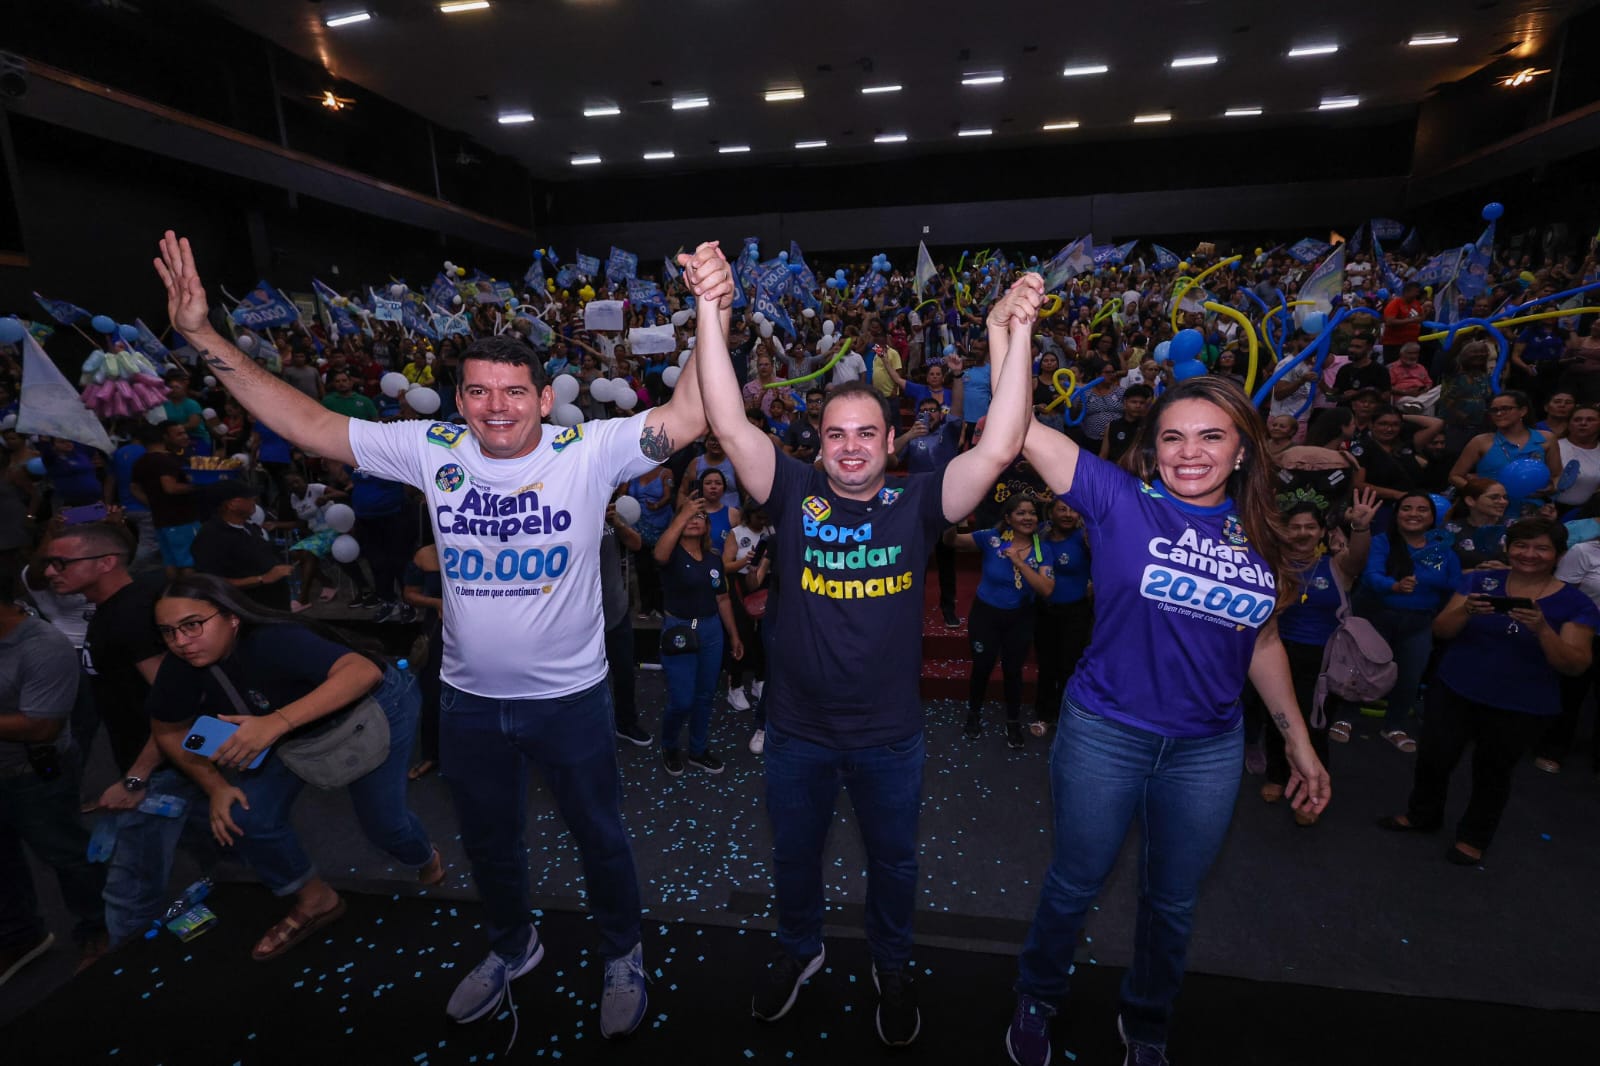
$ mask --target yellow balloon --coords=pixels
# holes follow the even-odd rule
[[[1046,411],[1052,410],[1064,403],[1069,403],[1073,392],[1076,387],[1076,375],[1071,368],[1064,367],[1059,369],[1052,375],[1052,384],[1058,395],[1051,403],[1046,406]]]
[[[556,283],[554,279],[548,278],[546,279],[547,291],[554,291],[556,287]]]
[[[464,267],[456,267],[456,275],[459,277],[464,277],[466,273]]]
[[[582,300],[587,301],[592,300],[595,295],[595,291],[591,286],[586,284],[579,291],[579,295]]]
[[[1187,271],[1190,265],[1188,261],[1181,261],[1178,266],[1179,271]]]
[[[1259,246],[1255,248],[1254,253],[1255,255],[1259,256],[1263,254],[1263,249]]]

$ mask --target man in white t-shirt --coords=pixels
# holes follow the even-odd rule
[[[623,1037],[638,1027],[646,1007],[637,876],[620,813],[620,789],[604,649],[598,545],[613,487],[658,465],[706,429],[696,376],[688,366],[670,402],[638,415],[560,429],[542,426],[556,402],[544,369],[528,347],[512,337],[481,337],[462,351],[456,401],[466,424],[414,421],[385,424],[355,421],[321,406],[263,370],[210,327],[204,291],[188,243],[167,232],[156,267],[167,287],[170,319],[240,404],[302,448],[424,491],[442,568],[444,624],[440,734],[441,767],[451,788],[493,950],[457,987],[446,1012],[464,1023],[493,1013],[509,993],[509,981],[531,970],[544,955],[529,909],[528,857],[524,837],[529,762],[538,765],[583,859],[588,900],[600,931],[604,976],[600,1029],[603,1037]],[[699,260],[720,254],[712,243],[680,258],[693,285]],[[715,300],[729,294],[725,273],[717,276],[723,287],[698,296]]]

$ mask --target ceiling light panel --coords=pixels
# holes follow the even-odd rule
[[[786,88],[767,91],[764,96],[765,102],[784,102],[801,100],[805,98],[805,91],[801,88]]]
[[[1133,120],[1134,124],[1151,124],[1162,123],[1171,121],[1173,116],[1170,112],[1162,112],[1158,113],[1151,113],[1136,115]]]
[[[1359,96],[1341,96],[1323,98],[1319,105],[1319,110],[1324,111],[1349,109],[1358,107],[1361,103]]]
[[[738,154],[747,153],[751,151],[750,145],[725,145],[718,148],[719,154]]]
[[[1105,64],[1082,64],[1080,65],[1070,65],[1062,70],[1062,76],[1071,77],[1101,75],[1109,72],[1109,66]]]
[[[1459,39],[1456,35],[1444,33],[1424,33],[1415,35],[1408,41],[1408,45],[1414,47],[1443,46],[1457,43]]]
[[[1215,65],[1219,62],[1219,56],[1207,54],[1209,55],[1197,55],[1174,58],[1168,65],[1173,69],[1182,69],[1203,67]]]
[[[1237,107],[1228,109],[1224,113],[1224,117],[1253,117],[1263,115],[1263,108],[1259,107]]]
[[[589,118],[616,116],[621,114],[621,107],[614,105],[597,105],[588,107],[583,110],[584,117]]]
[[[570,161],[571,166],[584,166],[597,165],[602,162],[602,158],[598,155],[583,155],[581,156],[574,156]]]
[[[860,90],[862,95],[876,95],[893,93],[897,93],[901,91],[903,87],[899,84],[882,84],[880,85],[868,86],[864,87]]]
[[[1054,122],[1045,124],[1040,128],[1044,131],[1059,131],[1077,129],[1081,125],[1077,120],[1069,120],[1067,121]]]
[[[794,146],[796,149],[803,150],[826,148],[828,145],[828,140],[809,140],[796,142]]]
[[[669,160],[675,158],[675,152],[671,150],[644,152],[643,159],[648,161]]]
[[[674,100],[671,105],[671,110],[678,111],[704,109],[710,107],[710,100],[706,97],[689,97]]]
[[[958,137],[984,137],[992,135],[993,132],[992,128],[967,128],[958,131]]]
[[[437,8],[442,14],[453,14],[490,9],[490,0],[452,0],[452,2],[440,3]]]
[[[1336,43],[1328,42],[1292,47],[1287,54],[1289,58],[1303,58],[1330,55],[1338,52],[1340,46]]]
[[[1006,79],[1005,74],[995,73],[982,73],[980,74],[971,74],[963,76],[961,83],[963,86],[974,87],[991,86],[1004,83]]]
[[[515,112],[501,113],[498,117],[498,123],[502,125],[514,125],[527,124],[535,121],[535,116],[530,112]]]
[[[325,19],[324,25],[329,28],[337,28],[369,21],[372,17],[370,12],[363,10],[334,16],[330,16]]]
[[[889,133],[876,135],[873,143],[880,144],[886,144],[903,143],[908,140],[908,135],[904,133]]]

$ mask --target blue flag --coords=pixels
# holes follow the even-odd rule
[[[663,279],[666,284],[670,284],[676,281],[680,278],[682,271],[675,263],[671,257],[663,257]]]
[[[610,251],[605,270],[607,280],[612,282],[637,278],[638,256],[619,248],[612,246]]]
[[[1158,271],[1175,269],[1181,261],[1179,256],[1170,250],[1158,244],[1152,244],[1152,249],[1155,254],[1155,266]]]
[[[1370,230],[1374,236],[1383,240],[1393,241],[1401,238],[1405,231],[1405,225],[1395,219],[1381,218],[1373,218],[1370,222]]]
[[[426,302],[435,308],[448,310],[452,307],[455,299],[459,294],[454,283],[439,272],[426,292]]]
[[[402,324],[407,330],[419,333],[431,340],[439,341],[440,335],[433,327],[430,321],[423,313],[426,309],[421,303],[420,298],[413,295],[401,301]]]
[[[152,361],[159,366],[171,357],[170,351],[150,329],[140,319],[136,318],[134,324],[139,336],[134,345]]]
[[[1372,233],[1372,254],[1378,273],[1380,284],[1389,290],[1392,295],[1399,295],[1403,286],[1401,279],[1394,273],[1385,256],[1376,226]]]
[[[1302,263],[1309,263],[1314,262],[1325,254],[1331,246],[1328,242],[1322,241],[1312,238],[1305,238],[1290,246],[1286,251],[1289,256]]]
[[[313,290],[325,313],[329,319],[329,328],[334,340],[361,333],[361,328],[355,317],[342,302],[343,298],[329,286],[313,277]]]
[[[233,312],[232,318],[236,324],[255,329],[273,328],[291,325],[299,320],[299,310],[274,287],[262,279],[240,302]]]
[[[544,264],[542,258],[535,257],[532,263],[525,273],[522,280],[525,290],[530,293],[545,291]]]
[[[792,338],[795,334],[794,326],[787,313],[772,293],[764,286],[758,284],[755,297],[755,310],[763,315],[776,326]]]
[[[579,268],[574,264],[560,266],[555,278],[557,287],[561,289],[570,289],[576,284],[580,276]]]
[[[1476,242],[1463,249],[1465,260],[1462,268],[1456,277],[1456,287],[1462,296],[1472,300],[1487,291],[1489,282],[1488,274],[1492,257],[1496,223],[1491,220]]]
[[[745,273],[746,257],[740,255],[730,264],[733,283],[733,298],[730,306],[734,309],[740,309],[746,307],[748,302],[747,292],[748,280]]]
[[[814,291],[818,286],[817,278],[806,262],[802,251],[797,242],[791,241],[789,257],[792,279],[791,283],[795,293],[803,299],[810,297],[810,302],[807,306],[816,305]],[[793,269],[798,266],[798,270]]]
[[[1090,250],[1093,246],[1093,239],[1090,233],[1065,246],[1041,267],[1045,292],[1050,293],[1060,288],[1072,277],[1092,270],[1094,265]]]
[[[369,296],[371,300],[373,316],[382,321],[404,324],[402,301],[379,296],[376,291],[369,288]]]
[[[1348,254],[1353,255],[1360,253],[1364,245],[1363,236],[1368,228],[1368,224],[1364,223],[1358,226],[1354,234],[1347,243],[1347,248]]]
[[[1416,227],[1412,226],[1399,245],[1399,249],[1402,253],[1409,254],[1414,254],[1420,247],[1420,238]]]
[[[585,255],[579,252],[575,255],[577,272],[581,275],[592,279],[600,277],[600,260],[596,257]]]
[[[57,322],[63,325],[70,325],[77,322],[87,320],[92,317],[88,311],[68,301],[49,299],[34,291],[34,298]]]
[[[1138,244],[1138,240],[1136,239],[1117,246],[1113,250],[1111,260],[1113,263],[1120,264],[1126,261]]]

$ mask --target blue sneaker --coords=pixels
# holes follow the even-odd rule
[[[1041,1000],[1019,992],[1013,1018],[1006,1036],[1006,1048],[1011,1061],[1019,1066],[1048,1066],[1051,1056],[1049,1024],[1056,1011]]]
[[[447,1005],[447,1015],[458,1023],[471,1023],[494,1011],[509,994],[510,981],[527,974],[541,961],[544,953],[536,928],[530,926],[529,942],[520,957],[509,959],[493,951],[459,983]]]
[[[637,944],[628,955],[606,962],[604,989],[601,1004],[601,1035],[608,1039],[626,1036],[632,1033],[642,1021],[648,1005],[645,975],[642,960],[642,944]]]
[[[1140,1042],[1129,1038],[1126,1033],[1120,1013],[1117,1019],[1117,1031],[1127,1050],[1123,1066],[1169,1066],[1169,1061],[1165,1053],[1165,1045]]]

